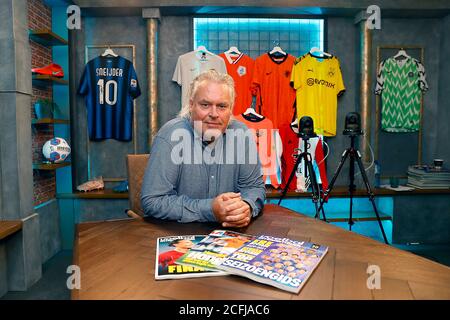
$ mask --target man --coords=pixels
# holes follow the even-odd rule
[[[229,75],[210,70],[199,75],[190,86],[189,104],[183,107],[180,116],[166,123],[159,131],[154,140],[143,182],[141,200],[145,214],[156,218],[174,220],[181,222],[196,222],[217,221],[224,227],[240,228],[248,225],[252,217],[256,217],[262,210],[265,198],[265,188],[262,178],[262,173],[255,144],[247,127],[240,122],[232,120],[232,112],[235,94],[233,80]]]

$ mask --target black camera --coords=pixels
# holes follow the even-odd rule
[[[302,137],[308,138],[315,137],[317,136],[315,132],[314,131],[314,127],[313,120],[311,117],[307,116],[303,116],[300,120],[299,123],[299,135]]]
[[[343,135],[348,135],[353,136],[362,135],[363,133],[362,129],[361,128],[361,121],[359,113],[355,112],[351,112],[346,115],[345,122],[345,128],[343,132]]]

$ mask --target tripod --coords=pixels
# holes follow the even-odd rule
[[[290,174],[286,185],[282,192],[281,196],[279,200],[278,205],[279,205],[285,196],[292,180],[302,159],[305,161],[306,167],[305,173],[305,177],[309,176],[312,188],[312,200],[315,206],[315,219],[320,218],[320,210],[322,210],[323,220],[326,221],[325,211],[324,213],[323,206],[319,209],[318,204],[320,196],[320,192],[319,187],[317,182],[317,178],[313,167],[311,154],[308,151],[308,140],[316,135],[314,134],[310,136],[306,134],[298,134],[302,139],[304,143],[304,151],[297,156],[296,162],[294,167]]]
[[[327,189],[324,193],[324,200],[331,192],[335,182],[347,158],[350,156],[349,178],[350,178],[349,190],[350,196],[350,214],[348,223],[350,231],[353,224],[353,195],[356,188],[354,183],[355,177],[355,160],[359,167],[366,189],[368,195],[373,207],[375,213],[377,218],[378,223],[382,233],[385,243],[389,244],[383,227],[381,221],[377,208],[374,201],[374,194],[371,189],[363,164],[361,160],[361,156],[359,152],[355,147],[355,142],[356,134],[350,134],[351,142],[350,148],[346,149],[343,154],[341,160],[335,173]],[[319,211],[323,207],[324,201],[322,201],[319,207]]]

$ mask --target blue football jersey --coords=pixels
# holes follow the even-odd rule
[[[141,93],[135,70],[131,61],[119,56],[115,57],[109,56],[99,56],[89,61],[86,65],[80,81],[78,92],[81,95],[85,96],[87,111],[89,137],[91,140],[114,139],[122,141],[130,141],[132,138],[133,106],[133,99],[137,98]]]

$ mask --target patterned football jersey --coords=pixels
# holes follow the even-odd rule
[[[334,56],[324,59],[319,59],[309,53],[301,57],[297,58],[292,70],[291,80],[291,84],[296,91],[296,104],[298,121],[304,116],[310,116],[313,120],[316,133],[325,136],[336,136],[337,108],[338,106],[337,99],[345,90],[339,59]]]
[[[426,79],[425,70],[422,64],[417,60],[413,58],[407,58],[403,60],[397,60],[393,58],[388,58],[380,64],[375,94],[382,96],[381,123],[381,128],[388,132],[414,132],[419,130],[420,122],[420,113],[422,92],[428,91],[428,85]]]
[[[280,128],[280,136],[283,144],[281,161],[282,165],[282,186],[283,190],[286,186],[290,175],[294,169],[297,158],[304,148],[304,143],[301,138],[298,137],[298,128],[289,124]],[[308,152],[310,153],[313,166],[316,175],[317,181],[322,187],[323,193],[328,187],[328,183],[323,148],[323,138],[319,136],[318,138],[311,138],[308,143]],[[307,190],[305,172],[306,174],[305,163],[302,159],[288,188],[289,191],[305,192]]]
[[[115,139],[121,141],[132,141],[133,104],[133,100],[139,96],[141,92],[134,67],[132,62],[120,56],[114,57],[104,56],[100,56],[90,60],[86,65],[78,89],[78,94],[85,96],[85,100],[87,109],[88,127],[90,140]]]

